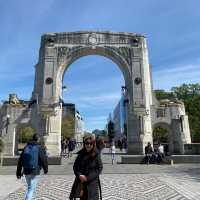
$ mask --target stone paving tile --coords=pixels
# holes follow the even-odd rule
[[[185,176],[181,179],[181,177],[172,176],[168,175],[158,176],[146,174],[102,174],[101,179],[103,195],[103,200],[170,200],[190,200],[194,199],[196,200],[200,199],[200,193],[198,188],[195,182],[191,180],[189,183],[191,187],[195,185],[195,189],[193,189],[192,193],[188,191],[187,185],[188,181],[187,176]],[[69,194],[74,177],[73,175],[50,175],[46,176],[40,176],[38,187],[37,187],[34,199],[39,200],[63,200],[68,199]],[[19,189],[8,196],[5,200],[21,200],[24,198],[25,190],[25,185]],[[178,185],[179,181],[181,181],[182,186]]]
[[[103,194],[103,200],[153,200],[165,200],[169,199],[176,200],[200,200],[200,164],[196,164],[172,165],[174,166],[166,165],[131,165],[119,164],[111,165],[111,160],[110,155],[103,155],[102,157],[104,165],[103,174],[101,178]],[[48,200],[46,199],[55,200],[53,199],[60,200],[68,199],[69,194],[74,177],[72,168],[76,155],[73,155],[73,157],[69,159],[63,159],[62,165],[58,166],[49,166],[49,174],[46,176],[41,176],[34,199],[39,200]],[[24,184],[19,185],[19,180],[16,180],[15,176],[16,166],[2,167],[0,165],[0,200],[20,200],[24,199],[25,187],[25,182],[21,181]],[[116,156],[118,161],[120,161],[120,155]],[[10,195],[6,198],[3,197],[10,193]],[[1,190],[3,187],[4,191]]]
[[[200,199],[200,189],[199,191],[200,185],[200,179],[197,177],[192,177],[187,174],[175,174],[177,175],[172,177],[172,175],[168,174],[169,175],[164,175],[159,177],[160,180],[165,181],[165,183],[179,191],[179,192],[185,196],[190,199]]]

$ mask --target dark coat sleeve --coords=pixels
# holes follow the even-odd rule
[[[81,159],[80,161],[81,157],[81,154],[78,154],[77,158],[76,158],[74,163],[73,168],[74,173],[77,178],[81,175],[80,169],[80,165]]]
[[[22,176],[22,161],[24,149],[20,155],[20,157],[19,157],[17,166],[16,175],[18,177]]]
[[[90,182],[96,179],[97,177],[98,179],[98,177],[102,171],[103,167],[103,166],[100,154],[97,154],[96,159],[95,157],[96,167],[95,169],[90,171],[87,177],[87,182]]]
[[[39,164],[43,169],[45,174],[48,173],[48,162],[46,154],[44,150],[40,147],[39,150]]]
[[[145,156],[147,153],[147,147],[145,147]]]

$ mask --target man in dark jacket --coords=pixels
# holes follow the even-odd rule
[[[44,175],[48,173],[48,163],[46,155],[45,157],[45,152],[43,148],[37,143],[38,139],[37,135],[35,134],[34,134],[31,141],[28,143],[27,144],[22,152],[18,161],[16,175],[19,180],[24,173],[26,180],[28,188],[27,189],[25,200],[31,200],[35,189],[36,189],[37,181],[38,181],[36,177],[36,176],[40,174],[40,171],[42,167],[44,171]],[[32,163],[37,163],[32,167],[30,167],[30,164],[26,164],[29,162],[30,163],[31,158],[33,160]],[[26,152],[30,151],[29,152],[29,153]],[[26,155],[30,154],[29,155],[29,156]],[[23,168],[23,173],[22,171]],[[35,153],[35,157],[34,155]]]
[[[145,145],[145,163],[149,164],[152,157],[153,152],[153,148],[150,142],[149,141],[146,147]]]

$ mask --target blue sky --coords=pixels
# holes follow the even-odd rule
[[[1,29],[0,36],[0,100],[4,100],[8,98],[8,94],[15,92],[20,99],[29,99],[33,90],[34,72],[34,66],[38,60],[38,55],[40,44],[41,35],[47,32],[70,32],[84,30],[104,30],[139,33],[144,34],[147,38],[150,62],[153,68],[153,81],[154,89],[164,89],[168,90],[173,86],[178,86],[183,83],[200,83],[200,14],[199,10],[200,4],[200,0],[142,0],[138,1],[132,0],[50,0],[43,1],[39,0],[8,0],[6,1],[0,0],[0,25]],[[95,128],[104,128],[108,115],[114,108],[120,97],[120,87],[125,83],[121,72],[116,65],[106,58],[98,56],[87,56],[80,59],[73,63],[66,72],[64,78],[64,84],[68,85],[68,90],[64,94],[65,101],[75,103],[83,116],[86,124],[86,129],[91,130]]]

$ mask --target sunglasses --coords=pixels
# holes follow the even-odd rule
[[[93,145],[93,143],[91,142],[85,142],[85,145]]]

